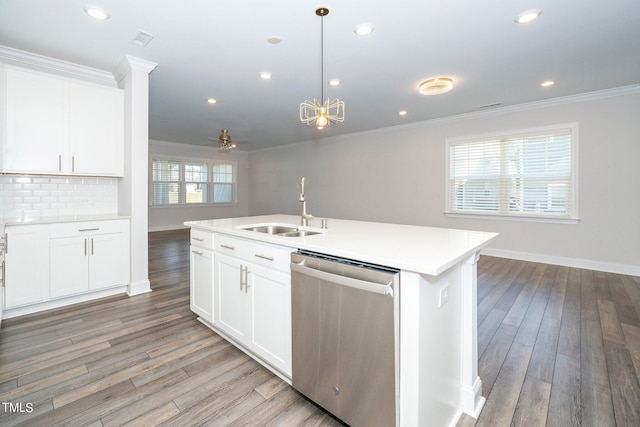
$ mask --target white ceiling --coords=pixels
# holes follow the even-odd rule
[[[112,72],[126,54],[159,64],[150,77],[150,139],[205,145],[226,127],[234,140],[248,140],[241,148],[250,150],[478,111],[480,106],[497,103],[505,106],[640,83],[640,0],[498,0],[488,1],[466,0],[360,0],[319,2],[315,0],[184,0],[0,0],[0,45],[2,45]],[[314,12],[318,6],[327,6],[331,13],[324,19],[325,96],[338,97],[346,103],[344,122],[319,131],[299,122],[299,105],[304,99],[320,98],[320,19]],[[436,96],[419,95],[417,83],[434,76],[450,76],[455,82],[452,92]],[[539,19],[527,25],[515,24],[514,16],[533,7],[543,10]],[[110,19],[101,23],[88,17],[82,9],[88,4],[102,7],[110,13]],[[144,48],[130,42],[141,29],[156,37]],[[354,35],[354,27],[364,22],[374,24],[375,31],[368,37]],[[548,78],[557,82],[551,88],[542,88],[539,84]],[[274,77],[266,81],[259,78],[261,71],[270,71]],[[270,45],[266,39],[277,34],[283,42]],[[336,88],[325,84],[332,77],[343,82]],[[217,98],[217,105],[206,104],[209,97]],[[405,117],[397,115],[402,108],[409,112]]]

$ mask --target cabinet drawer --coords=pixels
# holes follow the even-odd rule
[[[240,258],[248,262],[284,271],[289,271],[290,265],[290,255],[295,249],[287,247],[249,240],[223,235],[216,235],[215,244],[215,248],[216,252],[221,253]]]
[[[191,245],[213,250],[214,248],[214,236],[212,232],[205,231],[192,228],[191,231]]]
[[[119,219],[121,220],[84,221],[82,222],[75,222],[51,224],[50,227],[50,238],[72,237],[77,236],[106,234],[122,232],[127,228],[128,220]]]

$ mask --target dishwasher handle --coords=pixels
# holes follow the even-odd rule
[[[292,272],[296,272],[322,280],[331,282],[340,285],[358,289],[363,291],[386,295],[393,297],[393,289],[392,282],[385,284],[374,283],[341,275],[333,274],[328,272],[307,267],[300,263],[300,264],[292,262],[290,266]]]

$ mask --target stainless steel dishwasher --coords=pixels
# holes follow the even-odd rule
[[[394,295],[398,291],[399,271],[384,267],[301,250],[291,255],[292,314],[292,383],[294,388],[351,426],[382,426],[387,427],[396,425],[396,369]]]

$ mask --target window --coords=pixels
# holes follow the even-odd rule
[[[152,158],[152,165],[151,193],[150,197],[151,204],[155,206],[230,203],[236,202],[235,163],[212,163],[179,159],[168,159]]]
[[[152,168],[152,204],[157,205],[162,205],[179,204],[181,199],[180,188],[181,165],[179,161],[169,160],[154,160]]]
[[[577,124],[568,126],[523,132],[515,134],[468,139],[448,140],[448,156],[447,213],[566,219],[577,218],[576,199],[575,153]]]

